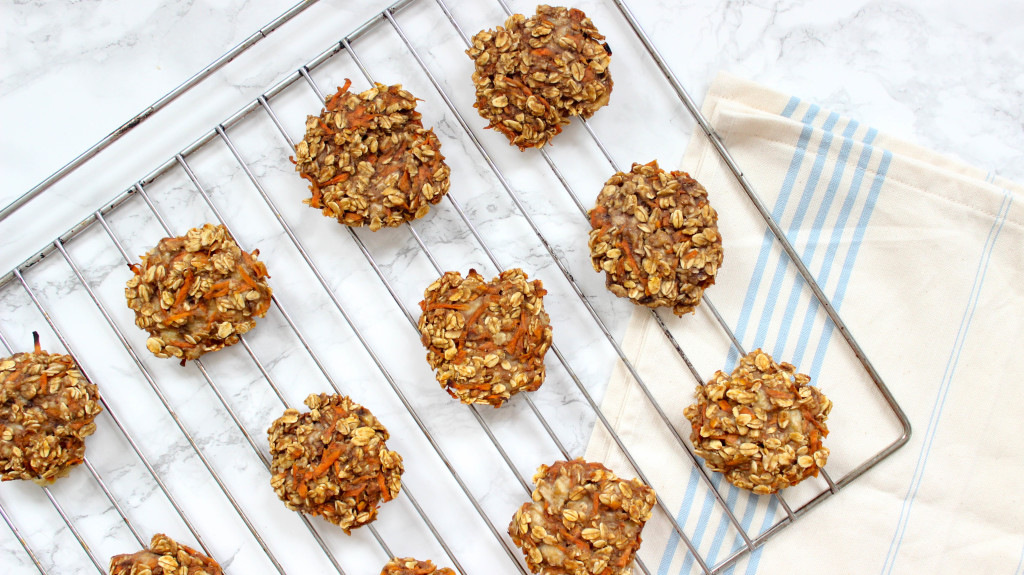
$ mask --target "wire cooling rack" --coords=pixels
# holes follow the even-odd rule
[[[678,443],[680,457],[697,471],[723,521],[740,542],[726,557],[710,557],[693,539],[706,525],[688,526],[659,498],[657,509],[692,555],[693,572],[720,573],[904,444],[910,432],[906,417],[746,177],[623,1],[608,4],[619,20],[599,28],[620,26],[643,59],[648,82],[663,82],[715,147],[827,315],[903,429],[892,441],[836,478],[825,472],[820,490],[792,506],[784,494],[775,496],[786,515],[758,534],[744,525],[673,423],[673,417],[659,405],[615,336],[632,307],[607,295],[594,274],[572,273],[579,261],[565,248],[586,235],[586,207],[564,165],[603,175],[622,169],[595,127],[585,121],[575,139],[593,151],[580,157],[553,151],[510,153],[504,139],[478,131],[479,119],[457,93],[469,79],[452,78],[444,61],[409,28],[422,21],[466,47],[471,33],[444,0],[402,0],[360,25],[0,278],[1,343],[8,354],[24,350],[27,330],[48,326],[45,349],[66,349],[104,393],[104,408],[82,469],[48,488],[6,483],[0,494],[0,515],[25,554],[14,557],[19,566],[42,573],[105,573],[109,556],[134,550],[158,530],[199,547],[234,573],[376,572],[388,557],[415,555],[471,573],[528,572],[505,531],[512,510],[530,494],[529,476],[538,464],[582,455],[594,425],[607,430],[638,477],[650,482],[629,446],[615,431],[599,402],[612,362],[622,362]],[[453,190],[424,222],[377,234],[340,227],[297,203],[295,190],[305,190],[285,159],[301,132],[305,113],[315,113],[336,80],[346,74],[394,84],[393,68],[417,78],[427,126],[433,116],[453,168]],[[414,307],[426,285],[448,268],[464,270],[472,264],[495,273],[510,264],[539,270],[552,294],[547,303],[556,331],[545,394],[525,394],[499,411],[454,404],[435,384],[421,357]],[[178,235],[206,220],[225,224],[245,250],[259,247],[275,279],[272,313],[237,345],[182,367],[151,357],[122,300],[125,267],[163,236]],[[352,395],[387,423],[407,468],[400,497],[383,508],[379,520],[347,537],[327,523],[285,510],[267,485],[269,465],[264,429],[284,408],[298,405],[307,393],[329,390]],[[2,220],[87,162],[135,126],[315,3],[303,1],[0,212]],[[697,383],[705,380],[673,334],[672,320],[651,312]],[[707,296],[698,313],[709,314],[736,353],[744,347]],[[541,201],[531,180],[541,170],[560,193],[551,204]],[[650,575],[656,567],[638,559],[639,570]],[[393,51],[368,56],[383,44]],[[558,337],[563,324],[574,336]]]

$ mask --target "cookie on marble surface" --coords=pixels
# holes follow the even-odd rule
[[[546,293],[540,280],[529,281],[526,273],[517,268],[504,271],[489,283],[473,268],[464,279],[459,272],[447,272],[425,290],[418,325],[423,345],[427,348],[427,361],[436,371],[436,379],[450,395],[467,404],[482,403],[499,407],[518,392],[538,390],[545,377],[544,357],[553,340],[548,314],[544,311],[543,297]]]
[[[475,107],[491,128],[504,134],[512,144],[523,150],[529,147],[542,147],[562,130],[572,116],[590,117],[598,109],[608,103],[613,84],[608,68],[611,54],[601,35],[588,17],[578,9],[540,5],[533,16],[514,14],[506,20],[504,27],[479,32],[472,38],[472,47],[465,52],[474,60],[473,82],[476,92]]]
[[[288,508],[323,518],[339,526],[346,532],[371,522],[376,518],[380,504],[394,499],[400,491],[402,474],[404,470],[401,455],[387,448],[388,431],[368,409],[341,395],[310,394],[304,402],[311,411],[302,413],[295,409],[289,409],[268,428],[271,457],[272,487]]]
[[[684,172],[665,172],[653,161],[647,164],[633,164],[630,173],[617,172],[606,182],[589,214],[592,228],[589,234],[591,258],[595,271],[605,271],[607,288],[617,296],[631,299],[634,303],[652,308],[669,307],[678,316],[694,311],[707,287],[713,285],[723,258],[722,239],[718,229],[716,212],[710,204],[704,187]]]
[[[134,275],[127,283],[125,293],[128,305],[136,314],[136,325],[150,334],[146,347],[159,358],[178,357],[184,362],[238,342],[240,336],[255,327],[255,318],[264,317],[270,307],[272,292],[265,279],[269,277],[265,264],[257,259],[258,250],[248,253],[240,249],[225,227],[208,223],[200,228],[190,229],[184,236],[165,238],[140,259],[140,263],[129,266]]]
[[[631,564],[640,545],[642,529],[651,516],[656,500],[654,490],[636,478],[627,481],[619,478],[602,464],[577,459],[570,461],[559,461],[550,466],[541,465],[533,479],[536,487],[532,493],[532,501],[524,504],[515,514],[509,527],[509,533],[514,543],[522,549],[531,572],[547,575],[627,575],[632,573]]]
[[[156,534],[152,538],[149,548],[132,554],[123,554],[112,557],[110,561],[110,575],[223,575],[223,571],[217,562],[194,549],[176,542],[165,534]]]
[[[394,227],[426,215],[431,205],[439,202],[449,189],[449,169],[440,150],[440,143],[432,129],[425,129],[415,108],[417,99],[399,85],[387,86],[378,83],[371,89],[358,94],[349,91],[350,81],[346,80],[345,86],[328,99],[320,115],[307,117],[305,137],[295,147],[296,170],[309,182],[312,195],[305,203],[346,225],[356,227],[367,225],[373,232],[385,227]]]
[[[94,419],[102,410],[97,386],[89,382],[81,372],[71,356],[47,353],[41,349],[38,332],[33,332],[35,350],[0,359],[0,480],[28,479],[45,486],[68,474],[73,467],[83,462],[85,451],[85,438],[95,431]]]
[[[413,558],[393,558],[384,567],[380,575],[456,575],[455,570],[448,568],[437,568],[430,560],[420,561]]]
[[[688,406],[684,412],[692,427],[691,439],[697,455],[703,458],[708,468],[723,473],[730,483],[758,494],[769,494],[798,483],[811,476],[816,476],[827,461],[829,450],[821,444],[828,433],[826,421],[833,404],[811,382],[807,375],[798,373],[790,363],[777,363],[760,348],[744,356],[730,375],[719,370],[708,383],[697,387],[695,404]]]

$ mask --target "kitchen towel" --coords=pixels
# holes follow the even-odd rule
[[[725,570],[730,573],[1024,573],[1024,391],[1019,357],[1024,341],[1024,187],[897,139],[816,105],[728,75],[717,77],[702,106],[707,117],[907,414],[914,429],[906,445],[789,525],[783,501],[738,490],[708,470],[713,492],[681,445],[689,446],[689,425],[681,413],[692,400],[697,378],[707,381],[716,370],[732,371],[738,356],[706,304],[684,319],[658,312],[686,357],[675,348],[649,309],[636,308],[621,346],[646,387],[641,387],[621,362],[613,372],[602,406],[608,420],[665,503],[645,528],[641,557],[652,574],[701,573],[701,561],[712,567],[741,552],[746,542],[724,511],[726,505],[751,539],[774,529],[779,533]],[[681,166],[709,190],[710,202],[719,212],[726,259],[708,296],[746,349],[761,348],[807,374],[834,403],[826,445],[832,452],[826,469],[837,482],[901,436],[901,425],[839,333],[835,330],[706,136],[698,131],[690,143]],[[604,462],[625,478],[637,474],[601,423],[597,424],[585,457]],[[793,510],[829,489],[821,476],[784,491],[785,503]],[[699,554],[698,560],[668,521],[672,514]]]

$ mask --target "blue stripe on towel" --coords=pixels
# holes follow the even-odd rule
[[[691,468],[691,472],[680,510],[675,520],[679,525],[685,525],[688,511],[692,505],[699,479],[700,472],[695,468]],[[670,536],[661,560],[658,571],[658,575],[667,575],[670,566],[673,558],[680,543],[680,537],[674,529],[670,531]]]
[[[874,150],[871,146],[877,131],[872,128],[867,132],[863,141],[864,145],[860,155],[844,201],[842,205],[827,246],[821,269],[816,277],[820,287],[824,290],[831,272],[846,225],[849,220],[854,205],[859,196],[865,173]],[[797,345],[797,349],[791,364],[802,365],[803,356],[807,348],[819,305],[817,298],[811,298],[805,311],[803,323]]]
[[[791,244],[796,242],[796,232],[799,228],[810,202],[813,197],[825,165],[833,137],[832,130],[838,120],[838,114],[832,113],[828,117],[822,129],[824,130],[814,163],[803,193],[786,235]],[[766,340],[768,331],[790,262],[788,254],[780,249],[765,305],[762,311],[754,341],[754,345],[760,345]],[[776,341],[782,341],[786,334],[781,332]]]
[[[807,242],[801,257],[807,267],[811,266],[826,219],[844,174],[850,152],[854,142],[851,138],[858,125],[856,121],[850,121],[842,135],[842,143],[837,161],[833,169],[832,175],[814,219]],[[800,297],[804,292],[804,279],[798,275],[795,279],[783,316],[783,321],[774,351],[776,357],[781,357],[788,342],[790,326],[796,323],[796,310]],[[792,358],[785,360],[799,366],[806,341],[798,341],[797,350]],[[800,227],[798,222],[794,222],[790,234],[794,243]],[[804,321],[815,318],[813,313],[806,313]],[[817,302],[816,298],[811,297],[812,301]],[[818,281],[823,281],[819,276]]]
[[[786,204],[786,200],[794,185],[813,130],[810,125],[820,111],[820,106],[810,105],[801,120],[806,125],[801,131],[790,167],[785,177],[782,190],[773,210],[773,217],[779,217]],[[761,251],[751,285],[744,303],[743,311],[740,318],[740,326],[736,332],[740,338],[750,312],[753,307],[753,298],[769,253],[772,239],[771,231],[767,230],[764,237]],[[686,493],[678,514],[678,523],[683,524],[690,514],[697,485],[700,480],[698,472],[692,472],[687,485]],[[680,544],[680,538],[673,529],[670,534],[658,573],[662,575],[666,575]],[[792,96],[781,114],[785,117],[791,117],[801,102],[798,98]],[[730,350],[729,364],[735,361],[735,350]]]
[[[884,150],[875,177],[855,229],[853,240],[846,256],[835,294],[831,300],[837,312],[841,307],[847,285],[869,222],[887,174],[892,155],[889,151]],[[813,381],[820,373],[821,365],[818,355],[823,359],[825,350],[827,350],[833,326],[830,322],[826,322],[826,329],[818,343],[818,352],[809,374]],[[764,547],[760,547],[753,552],[749,561],[747,573],[755,573],[761,557]],[[851,186],[852,193],[847,196],[851,207],[857,198],[849,199],[851,195],[855,196],[859,193],[860,185],[859,180],[855,189]],[[865,144],[874,138],[875,132],[870,129],[865,139]],[[866,145],[869,156],[874,150],[870,145]]]
[[[870,145],[878,133],[870,128],[863,138],[864,147],[827,247],[821,272],[817,277],[822,286],[826,282],[837,254],[842,232],[851,215],[873,150]],[[873,184],[857,223],[853,241],[846,258],[834,301],[836,308],[840,307],[854,262],[891,159],[891,154],[884,152]],[[813,130],[812,125],[821,109],[811,105],[801,120],[805,125],[798,140],[796,149],[772,213],[777,222],[781,220],[796,182]],[[844,141],[839,160],[832,175],[823,205],[818,210],[808,249],[803,258],[807,263],[813,256],[824,221],[842,177],[852,143],[850,139],[857,129],[857,123],[851,121],[842,134]],[[832,113],[821,128],[826,131],[818,147],[818,156],[787,236],[793,243],[814,194],[833,135],[831,131],[839,118]],[[753,308],[775,236],[767,229],[737,324],[736,335],[742,340],[752,318]],[[689,517],[700,475],[692,470],[678,518],[681,524]],[[681,543],[673,530],[664,552],[658,573],[666,575]],[[730,523],[723,517],[720,522],[708,556],[712,565],[716,561]],[[754,519],[760,498],[749,495],[741,522],[742,529],[748,531]],[[761,324],[769,323],[781,285],[774,285],[770,287],[767,309],[762,310]],[[778,499],[772,497],[762,521],[761,533],[772,526],[778,511]],[[707,492],[701,510],[700,525],[706,525],[714,495]],[[813,319],[817,311],[817,300],[813,298],[805,313],[804,326],[813,325]],[[754,550],[747,566],[747,573],[756,572],[763,547]],[[800,356],[804,353],[811,328],[803,327],[798,345]],[[789,118],[797,109],[800,100],[792,97],[782,113]],[[729,484],[726,500],[731,509],[735,503],[739,490]],[[687,573],[693,564],[693,558],[687,553],[679,573]],[[779,259],[775,276],[788,265],[788,257],[783,253]],[[799,281],[791,287],[790,302],[803,287]],[[736,361],[736,351],[731,349],[726,367],[730,368]],[[706,530],[698,530],[693,542],[699,547]],[[784,345],[789,336],[788,332],[780,334],[779,344]],[[795,303],[787,306],[786,316],[790,317],[794,311]],[[819,348],[827,348],[827,342],[819,342]],[[743,542],[737,534],[735,546]],[[812,372],[820,371],[820,362]],[[831,328],[823,336],[831,335]],[[713,481],[716,488],[721,481]]]
[[[802,164],[813,130],[812,124],[821,110],[817,105],[811,105],[801,120],[805,125],[800,134],[794,154],[772,213],[773,218],[778,222],[783,216]],[[742,341],[742,334],[753,311],[755,297],[775,238],[770,229],[766,229],[761,249],[742,309],[737,330],[737,337]],[[716,561],[727,530],[729,526],[729,520],[723,513],[708,555],[712,564]],[[827,132],[818,146],[817,154],[811,170],[820,174],[832,135]],[[739,490],[730,484],[727,488],[726,500],[731,509],[739,495]],[[838,120],[838,115],[833,113],[826,118],[824,129],[830,130]],[[725,369],[729,368],[736,360],[736,350],[731,348]],[[784,117],[787,111],[791,115],[796,109],[795,98],[791,98],[790,103],[783,112]],[[714,495],[708,491],[705,495],[704,507],[710,505],[714,500]],[[681,573],[688,572],[692,559],[687,556]],[[741,522],[741,526],[745,530],[750,526]],[[702,537],[705,530],[699,530],[698,535]],[[752,520],[752,515],[744,519]],[[721,475],[715,474],[716,479]]]
[[[799,173],[813,129],[811,124],[821,109],[817,105],[810,105],[802,120],[805,125],[800,134],[790,166],[784,179],[782,187],[772,212],[772,217],[777,221],[781,218]],[[742,310],[734,333],[741,342],[744,338],[754,303],[774,240],[771,230],[767,229],[764,234],[761,248],[744,301]],[[737,356],[735,349],[730,349],[726,365],[726,370],[736,362]]]
[[[967,338],[985,279],[992,252],[1014,199],[1008,190],[1003,190],[1004,194],[1002,203],[986,239],[978,265],[975,278],[952,349],[949,354],[943,378],[940,384],[912,480],[904,499],[895,531],[881,573],[891,573],[894,568],[916,496],[922,482],[927,462],[942,413],[957,368],[960,355]]]
[[[832,304],[837,311],[841,308],[852,271],[869,221],[874,209],[892,159],[892,153],[886,150],[876,171],[876,175],[861,215],[856,226],[852,242],[841,272],[838,286],[832,298]],[[809,375],[814,379],[820,373],[828,346],[834,329],[832,322],[828,320],[824,332],[819,340]]]
[[[772,525],[777,510],[778,502],[778,498],[773,497],[770,503],[761,527],[761,533],[766,530]],[[760,558],[764,548],[763,544],[762,546],[755,549],[747,566],[746,575],[754,575],[757,570]]]

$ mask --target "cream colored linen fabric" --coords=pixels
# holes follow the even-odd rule
[[[1021,186],[884,134],[815,105],[724,74],[714,81],[702,108],[909,417],[914,430],[907,445],[790,525],[779,498],[749,495],[708,472],[718,494],[752,538],[781,525],[781,533],[741,558],[728,573],[1024,573],[1024,497],[1019,485],[1024,473],[1024,386],[1019,355],[1024,346],[1024,190]],[[825,317],[708,139],[700,132],[691,141],[681,167],[705,185],[719,214],[726,255],[718,280],[706,293],[747,349],[762,347],[778,360],[792,362],[834,401],[826,445],[833,451],[826,469],[838,482],[899,436],[902,428],[842,339]],[[657,511],[645,531],[641,557],[653,574],[699,573],[701,567],[670,525],[667,514],[674,515],[706,564],[715,567],[746,544],[687,455],[689,427],[681,412],[691,401],[696,378],[647,309],[635,310],[622,346],[675,431],[675,435],[621,363],[612,374],[602,408],[667,505],[667,513]],[[691,317],[661,316],[702,380],[735,366],[736,354],[704,305]],[[588,448],[587,459],[604,461],[626,478],[636,474],[599,423]],[[821,477],[785,491],[784,498],[793,510],[829,489]]]

